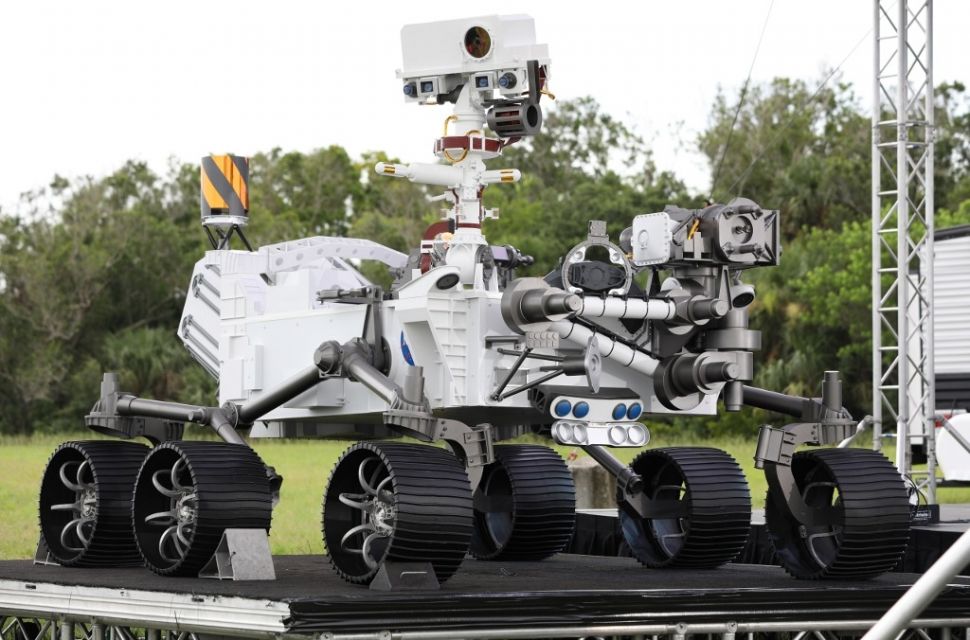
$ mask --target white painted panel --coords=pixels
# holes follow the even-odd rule
[[[970,372],[970,236],[935,241],[934,279],[934,354],[936,375]]]

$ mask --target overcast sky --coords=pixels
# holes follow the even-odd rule
[[[589,3],[492,0],[488,3],[359,1],[355,2],[275,2],[172,0],[153,2],[70,1],[2,2],[0,14],[0,206],[10,212],[21,192],[47,184],[52,175],[103,175],[130,158],[143,159],[162,172],[170,155],[191,162],[210,152],[249,154],[275,147],[305,151],[335,143],[355,154],[381,148],[408,161],[427,161],[447,108],[405,104],[394,72],[401,64],[399,29],[403,24],[486,14],[527,13],[535,17],[538,39],[549,45],[552,61],[551,89],[562,99],[593,94],[608,112],[625,119],[652,143],[659,166],[672,169],[698,191],[707,187],[707,168],[691,144],[704,125],[719,85],[736,92],[745,79],[770,0],[600,1]],[[843,79],[855,83],[861,104],[868,108],[872,86],[871,0],[775,0],[753,76],[756,82],[782,75],[816,81],[865,38],[845,65]],[[935,76],[937,81],[970,81],[970,1],[935,0]]]

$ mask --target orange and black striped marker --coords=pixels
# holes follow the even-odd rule
[[[247,216],[249,208],[248,184],[249,180],[249,159],[241,156],[227,155],[214,155],[202,157],[200,174],[201,181],[200,204],[203,221],[222,215],[243,217]]]

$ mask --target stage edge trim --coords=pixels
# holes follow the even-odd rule
[[[148,626],[187,632],[255,638],[278,637],[286,631],[283,621],[289,614],[289,606],[283,602],[262,599],[96,587],[85,587],[7,580],[0,580],[0,614],[86,622],[95,621],[117,626]]]

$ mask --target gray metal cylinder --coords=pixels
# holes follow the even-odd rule
[[[526,102],[520,105],[496,106],[488,111],[486,117],[487,123],[490,129],[502,138],[532,136],[538,134],[542,124],[542,110],[538,103]]]

